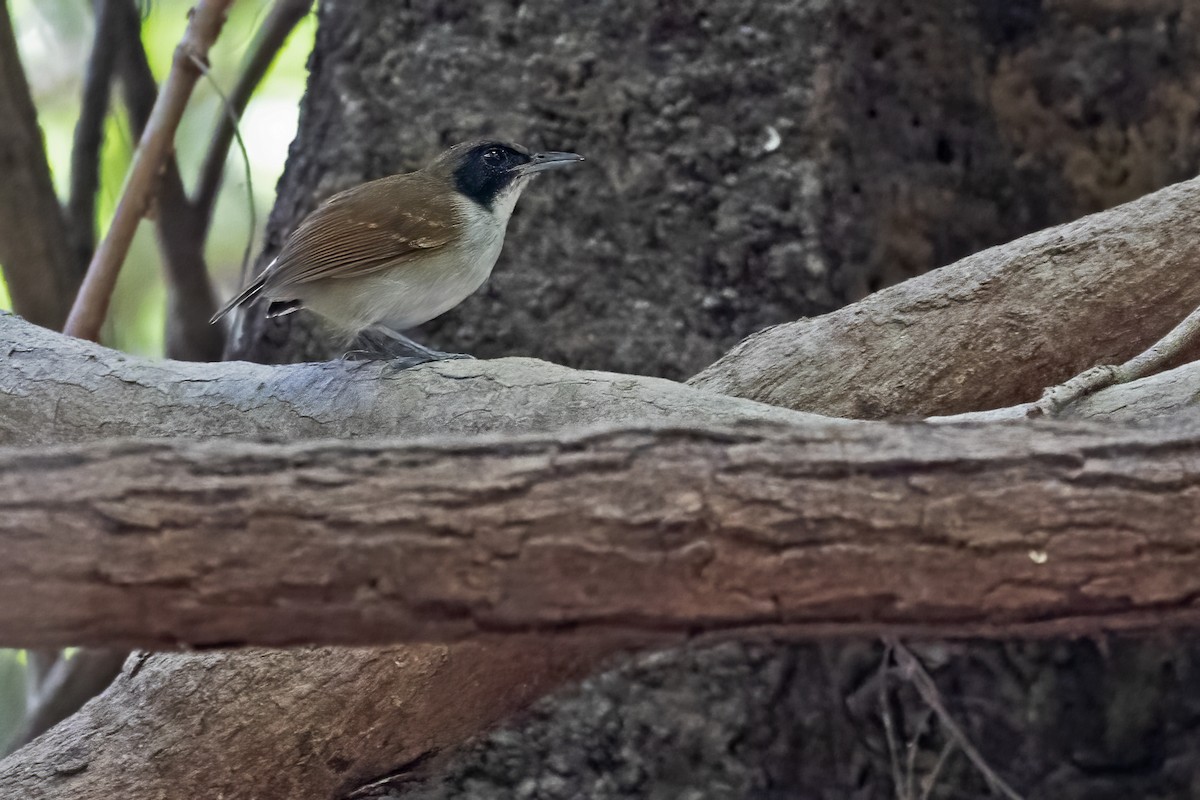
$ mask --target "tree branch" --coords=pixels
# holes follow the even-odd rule
[[[176,159],[171,154],[164,165],[158,191],[158,201],[155,225],[159,248],[164,260],[167,294],[165,349],[168,358],[190,361],[215,361],[220,359],[225,340],[223,327],[208,323],[217,306],[204,252],[206,223],[188,199]],[[141,23],[134,0],[112,0],[120,5],[120,23],[126,44],[121,58],[121,76],[132,129],[140,140],[157,99],[158,91],[140,36]]]
[[[1082,635],[1112,629],[1200,625],[1200,420],[1188,414],[1156,427],[1081,424],[948,426],[835,423],[730,429],[624,427],[592,434],[413,442],[262,444],[117,441],[39,451],[0,450],[0,550],[0,644],[24,647],[78,645],[145,647],[448,642],[519,630],[582,636],[595,629],[638,635],[731,632],[778,625],[791,634]]]
[[[153,196],[159,173],[172,146],[174,134],[199,75],[193,59],[206,60],[208,49],[219,34],[232,0],[200,0],[192,11],[184,37],[176,49],[170,74],[151,114],[134,156],[127,181],[109,231],[93,258],[67,322],[65,332],[78,338],[97,341],[119,272],[139,222],[145,214]]]
[[[252,95],[266,75],[276,56],[297,24],[308,14],[313,0],[275,0],[257,33],[249,55],[228,98],[233,118],[240,119]],[[234,122],[227,113],[219,117],[208,149],[200,170],[198,182],[193,197],[193,203],[202,220],[202,230],[208,230],[223,175],[226,159],[234,136]]]
[[[771,328],[751,336],[689,382],[698,387],[791,408],[861,418],[943,415],[997,408],[1036,400],[1044,390],[1098,363],[1121,363],[1153,343],[1200,304],[1200,281],[1195,280],[1196,241],[1183,234],[1200,213],[1200,179],[1172,186],[1124,205],[993,248],[885,290],[832,314]]]
[[[428,774],[460,742],[508,717],[561,684],[583,677],[612,652],[637,643],[596,639],[557,649],[541,647],[539,639],[514,634],[499,641],[444,646],[424,645],[379,650],[327,649],[153,656],[143,662],[132,658],[110,692],[0,764],[0,796],[38,800],[98,800],[178,797],[182,786],[199,796],[261,800],[341,797],[367,782]],[[246,703],[246,698],[266,692],[262,703]],[[130,754],[153,754],[153,758],[131,758]]]
[[[90,699],[104,690],[119,674],[125,654],[119,651],[82,649],[69,658],[59,657],[39,684],[39,690],[33,702],[28,705],[19,729],[7,746],[9,753],[28,743],[74,713]]]
[[[70,247],[72,239],[64,212],[56,197],[33,102],[20,60],[7,2],[0,5],[0,160],[5,166],[3,179],[0,183],[0,263],[15,311],[35,324],[54,329],[62,327],[82,274],[81,265]]]
[[[79,264],[87,264],[95,245],[96,213],[96,195],[100,185],[101,151],[104,139],[104,126],[109,110],[110,93],[117,52],[121,46],[121,34],[116,6],[121,0],[95,0],[95,31],[85,74],[79,119],[76,124],[71,155],[70,187],[66,210]]]
[[[1047,389],[1042,398],[1032,406],[1028,413],[1032,417],[1056,415],[1083,397],[1107,387],[1132,381],[1157,372],[1195,346],[1200,333],[1200,306],[1159,340],[1143,352],[1121,365],[1108,365],[1093,367],[1061,385]]]

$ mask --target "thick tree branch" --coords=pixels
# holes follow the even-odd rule
[[[70,335],[95,341],[99,335],[119,272],[137,227],[153,199],[158,176],[172,145],[175,132],[200,73],[194,60],[206,61],[208,50],[219,34],[232,0],[200,0],[192,11],[184,37],[176,49],[171,70],[138,145],[127,181],[108,233],[94,255],[64,330]]]
[[[530,359],[442,362],[399,372],[382,363],[335,362],[273,367],[243,362],[195,364],[141,360],[96,345],[44,331],[13,316],[0,315],[0,444],[25,445],[89,441],[119,436],[221,438],[291,438],[447,435],[558,429],[635,419],[722,425],[748,420],[801,421],[815,416],[712,394],[662,379],[573,370]]]
[[[539,639],[514,634],[498,641],[447,646],[424,645],[378,650],[326,649],[132,657],[112,690],[47,735],[0,763],[0,796],[33,800],[99,800],[179,797],[181,786],[197,796],[264,800],[274,798],[329,800],[377,779],[425,775],[460,742],[508,717],[561,684],[582,677],[602,663],[606,654],[638,643],[595,638],[570,648],[545,648]]]
[[[251,46],[249,55],[228,98],[234,120],[241,117],[252,95],[267,73],[276,56],[297,24],[309,12],[313,0],[275,0],[267,16],[262,23]],[[207,231],[216,202],[226,160],[234,135],[234,124],[229,114],[222,114],[218,118],[215,130],[200,171],[192,202],[201,218],[203,230]]]
[[[0,262],[15,310],[33,323],[56,330],[62,326],[82,275],[81,265],[71,247],[72,240],[65,215],[55,193],[34,106],[19,56],[7,4],[0,5],[0,160],[4,173],[0,185]]]
[[[1200,417],[1185,414],[1156,428],[1071,424],[948,426],[853,423],[725,429],[631,427],[590,434],[397,443],[197,444],[182,442],[106,442],[48,450],[0,452],[0,550],[0,643],[10,646],[94,645],[139,647],[446,642],[514,631],[585,634],[590,628],[637,635],[724,632],[776,625],[801,635],[902,632],[936,635],[1088,634],[1112,629],[1200,623]]]
[[[860,418],[948,414],[1002,407],[1036,400],[1043,390],[1100,363],[1121,363],[1152,344],[1200,304],[1200,281],[1196,280],[1197,246],[1194,221],[1200,213],[1200,179],[1178,184],[1119,207],[988,250],[873,295],[829,315],[770,328],[749,338],[690,382],[695,386],[796,409]]]

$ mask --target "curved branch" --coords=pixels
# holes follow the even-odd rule
[[[1193,222],[1200,213],[1199,179],[1177,184],[1117,208],[1018,239],[887,289],[832,314],[770,328],[747,339],[689,382],[694,386],[791,408],[840,416],[877,419],[900,416],[950,414],[1003,407],[1037,399],[1044,390],[1098,363],[1121,363],[1155,342],[1200,304],[1200,281],[1196,280],[1197,243]]]
[[[1200,624],[1200,420],[1189,414],[1156,427],[1072,424],[959,426],[893,425],[865,422],[721,429],[631,426],[582,435],[283,444],[116,441],[52,449],[0,451],[0,644],[25,647],[80,645],[143,647],[451,642],[518,630],[576,637],[599,629],[641,638],[779,627],[792,634],[1083,635],[1111,629]]]
[[[270,68],[276,56],[297,24],[308,14],[313,0],[275,0],[266,18],[262,23],[251,46],[251,52],[228,98],[231,113],[219,115],[215,129],[199,173],[193,203],[202,221],[202,230],[208,230],[222,178],[226,159],[235,133],[233,120],[241,118],[250,99]]]

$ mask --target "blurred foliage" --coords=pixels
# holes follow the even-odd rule
[[[88,0],[9,0],[21,54],[37,108],[50,164],[61,197],[68,186],[71,145],[82,89],[82,78],[91,42],[93,20]],[[310,14],[295,30],[251,102],[240,126],[250,157],[259,229],[268,214],[296,125],[299,104],[307,76],[305,65],[315,34],[315,18]],[[121,275],[103,342],[118,349],[144,355],[161,355],[163,343],[164,284],[151,223],[143,223]],[[235,145],[231,152],[206,252],[220,296],[228,295],[240,281],[240,263],[249,231],[248,201],[241,156]],[[210,55],[213,78],[226,90],[232,85],[250,43],[269,6],[267,2],[235,2],[229,21]],[[177,156],[190,190],[213,127],[224,110],[211,84],[200,81],[176,137]],[[117,90],[106,133],[98,207],[101,236],[115,207],[132,154],[134,144]],[[143,42],[157,79],[164,78],[194,0],[144,0]],[[0,278],[0,307],[11,307]]]
[[[61,198],[68,187],[71,146],[94,23],[87,0],[9,0],[26,74],[38,111],[49,161]],[[297,123],[298,108],[307,77],[306,60],[314,42],[315,20],[311,13],[295,30],[248,107],[240,126],[249,154],[258,222],[266,219]],[[104,336],[105,344],[133,353],[155,356],[163,352],[164,283],[152,225],[147,220],[141,227],[123,269]],[[229,295],[240,281],[241,258],[249,232],[248,201],[241,156],[236,146],[231,150],[206,252],[220,296]],[[118,90],[113,93],[113,111],[107,123],[98,206],[100,236],[104,232],[117,202],[134,146]],[[177,156],[190,191],[216,121],[224,111],[211,84],[200,81],[176,138]],[[269,4],[265,2],[238,2],[210,56],[212,75],[225,91],[231,86]],[[164,78],[194,0],[144,0],[143,42],[157,79]],[[0,750],[22,718],[25,694],[23,653],[0,649]],[[11,308],[6,288],[0,276],[0,308]]]

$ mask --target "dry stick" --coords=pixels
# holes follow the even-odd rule
[[[200,0],[190,13],[189,23],[175,54],[169,75],[155,105],[140,142],[110,229],[93,258],[64,330],[69,335],[94,341],[98,340],[120,269],[141,219],[145,215],[158,182],[159,173],[172,146],[175,132],[200,74],[192,59],[205,60],[211,46],[219,34],[233,0]]]
[[[888,639],[885,644],[895,653],[897,662],[910,682],[926,703],[935,713],[951,738],[964,753],[984,778],[991,789],[1012,800],[1023,800],[1022,796],[1013,789],[993,770],[946,709],[937,686],[919,661],[902,643],[894,639]]]
[[[1047,389],[1039,400],[1026,412],[1029,417],[1053,416],[1083,397],[1105,388],[1143,378],[1164,368],[1194,342],[1200,334],[1200,308],[1197,308],[1175,327],[1149,348],[1121,365],[1102,365],[1091,368],[1060,385]]]
[[[936,786],[942,770],[949,757],[955,751],[955,743],[953,739],[950,739],[945,742],[933,769],[927,777],[924,789],[921,796],[920,800],[930,800],[933,790]]]
[[[75,128],[71,157],[70,186],[66,212],[80,265],[86,264],[95,245],[96,197],[100,183],[100,165],[105,121],[108,115],[110,93],[119,42],[118,0],[95,0],[95,31],[86,71],[79,118]]]
[[[879,691],[880,711],[885,734],[894,789],[897,800],[906,800],[903,789],[905,784],[900,770],[898,749],[896,732],[889,705],[887,677],[893,648],[889,643],[885,642],[885,648],[881,658],[880,670],[877,678],[879,682]]]
[[[294,28],[312,7],[312,0],[276,0],[259,29],[251,48],[251,53],[227,99],[228,114],[218,119],[211,141],[200,171],[196,189],[193,195],[193,205],[203,221],[202,229],[206,231],[210,224],[228,152],[236,133],[236,123],[243,113],[252,95],[265,76],[279,51]]]

